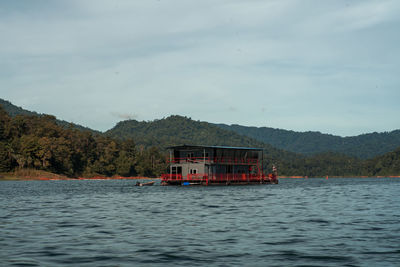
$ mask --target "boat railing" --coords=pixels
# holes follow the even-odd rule
[[[251,182],[258,181],[263,178],[263,175],[255,174],[240,173],[236,174],[228,173],[230,174],[215,174],[209,177],[210,180],[215,181],[228,181],[247,182]]]
[[[195,182],[206,181],[212,181],[219,182],[226,181],[247,182],[251,182],[260,181],[261,179],[265,179],[265,175],[255,174],[250,174],[242,173],[234,174],[230,173],[226,174],[216,174],[210,175],[203,173],[196,174],[189,174],[186,176],[182,176],[182,174],[162,174],[162,181],[178,181],[176,182],[183,181]]]
[[[162,181],[182,181],[183,179],[183,178],[182,174],[163,174],[161,175]]]
[[[234,164],[238,165],[242,164],[247,165],[254,165],[258,164],[258,159],[255,159],[251,158],[249,159],[239,158],[219,157],[185,157],[181,158],[175,158],[169,159],[167,160],[169,164],[183,163],[187,162],[192,163],[198,163],[202,162],[211,163],[230,164]]]

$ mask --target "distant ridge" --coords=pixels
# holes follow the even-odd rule
[[[17,106],[6,100],[0,98],[0,104],[8,114],[12,117],[14,117],[18,115],[33,116],[42,116],[47,114],[41,114],[33,111],[29,111]],[[77,129],[83,131],[89,131],[93,133],[100,133],[100,132],[81,125],[57,119],[56,121],[58,125],[65,127],[69,127]]]
[[[169,145],[194,144],[205,145],[224,145],[255,146],[264,147],[267,151],[276,148],[278,152],[282,150],[308,156],[331,152],[362,159],[370,159],[395,150],[400,147],[400,130],[380,133],[376,132],[349,137],[343,137],[317,132],[301,132],[263,127],[251,127],[238,125],[216,124],[205,122],[195,121],[182,116],[174,115],[169,117],[148,122],[132,120],[122,121],[111,129],[105,132],[106,135],[123,139],[134,138],[136,143],[147,147],[152,146],[165,147]],[[45,115],[23,109],[7,101],[0,98],[0,105],[12,116],[20,115],[41,116]],[[64,127],[69,127],[100,134],[101,132],[76,124],[57,119],[58,124]]]
[[[320,177],[328,175],[341,177],[364,176],[400,176],[400,146],[380,156],[365,160],[339,153],[326,151],[311,155],[304,155],[283,150],[246,135],[252,132],[259,133],[260,128],[235,125],[242,130],[246,130],[247,134],[239,134],[230,129],[224,129],[219,125],[206,122],[195,121],[190,118],[175,115],[163,119],[145,122],[141,122],[134,120],[121,121],[109,131],[92,135],[93,130],[85,127],[63,121],[56,121],[54,116],[31,112],[15,106],[9,102],[0,99],[2,122],[0,126],[0,135],[3,134],[0,144],[0,169],[7,171],[16,167],[16,163],[20,162],[23,166],[33,168],[46,169],[48,158],[32,161],[32,157],[50,157],[67,154],[85,156],[67,160],[62,157],[56,158],[62,162],[63,169],[52,165],[56,173],[67,173],[72,174],[84,171],[90,173],[105,173],[111,176],[118,172],[132,173],[131,167],[143,175],[161,173],[165,161],[163,154],[167,146],[187,144],[253,147],[264,148],[264,170],[270,170],[273,164],[277,166],[280,174],[288,176],[297,176]],[[314,132],[300,133],[276,129],[272,129],[279,133],[276,139],[289,143],[281,133],[297,136],[302,142],[298,145],[313,141],[317,148],[325,143],[317,139],[325,140],[326,135]],[[31,131],[25,132],[24,128],[7,128],[13,120],[8,114],[14,116],[21,115],[21,121],[26,121]],[[366,138],[369,146],[375,144],[369,137],[381,134],[373,133],[354,137],[361,151]],[[54,143],[42,136],[50,133],[48,129],[56,129],[62,138]],[[66,128],[85,129],[91,132],[72,131],[68,129],[54,128],[54,122],[62,125]],[[42,149],[50,145],[49,149],[58,153],[40,153]],[[81,162],[72,169],[70,165],[76,161]],[[309,134],[315,139],[309,140],[303,134]],[[380,143],[379,139],[374,139],[377,146],[386,144]],[[383,134],[396,136],[398,131]],[[1,129],[13,129],[14,133],[5,131]],[[39,153],[32,153],[32,148],[38,149]],[[121,142],[115,139],[126,139]],[[393,143],[389,137],[389,144]],[[125,158],[129,154],[131,159]],[[35,117],[23,117],[27,115]],[[84,159],[83,163],[78,159]],[[327,135],[332,138],[338,137]],[[19,119],[13,121],[18,123]]]
[[[323,134],[319,132],[297,132],[286,130],[263,127],[250,127],[238,125],[214,124],[223,129],[227,130],[250,137],[278,148],[306,155],[310,155],[327,152],[333,152],[355,157],[362,159],[366,159],[381,155],[394,150],[400,147],[400,130],[396,130],[389,132],[364,134],[351,137],[343,137],[327,134]]]
[[[153,146],[157,146],[164,148],[170,146],[187,144],[196,145],[214,145],[225,146],[248,147],[256,147],[263,148],[272,155],[280,155],[283,153],[290,157],[295,157],[296,153],[287,152],[249,137],[228,131],[220,128],[210,123],[206,122],[195,121],[189,118],[182,116],[174,115],[163,119],[146,122],[144,121],[140,122],[136,120],[128,120],[119,122],[116,126],[106,132],[106,135],[114,138],[123,139],[132,138],[138,144],[146,147]]]
[[[169,146],[186,144],[201,145],[217,145],[230,146],[257,147],[264,148],[266,162],[268,163],[265,169],[270,169],[272,164],[276,164],[281,174],[298,175],[313,177],[318,177],[329,175],[333,176],[350,177],[356,175],[363,176],[374,175],[378,175],[382,173],[396,173],[396,166],[389,166],[379,167],[382,161],[396,165],[398,161],[389,161],[391,155],[398,155],[390,152],[379,158],[375,158],[368,161],[340,153],[324,151],[320,153],[315,152],[304,155],[283,150],[250,137],[219,126],[208,122],[195,121],[189,118],[181,116],[174,115],[160,120],[148,121],[127,120],[119,122],[116,126],[104,133],[112,138],[123,139],[131,138],[140,147],[147,148],[150,146],[155,146],[164,149]],[[323,139],[324,134],[317,134]]]

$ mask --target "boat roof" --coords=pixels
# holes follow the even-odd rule
[[[226,149],[243,150],[250,150],[259,151],[263,151],[263,148],[242,147],[221,146],[217,146],[199,145],[181,145],[179,146],[171,146],[167,148],[170,149],[194,149],[202,148],[221,149]]]

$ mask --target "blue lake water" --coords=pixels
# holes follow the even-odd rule
[[[281,179],[279,185],[202,187],[135,187],[136,180],[62,181],[0,181],[0,266],[222,266],[400,266],[400,179],[390,178],[370,179]]]

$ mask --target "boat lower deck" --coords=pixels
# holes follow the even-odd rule
[[[279,180],[275,179],[270,179],[266,178],[268,179],[256,179],[243,181],[243,180],[227,180],[218,179],[220,180],[200,179],[162,179],[161,184],[161,185],[166,186],[183,186],[192,185],[213,186],[217,186],[240,185],[252,185],[273,184],[277,184]]]

